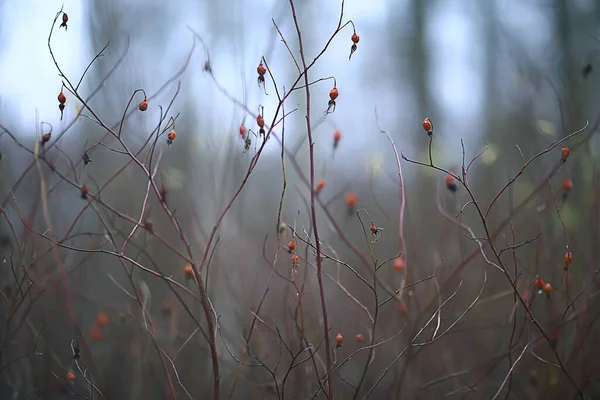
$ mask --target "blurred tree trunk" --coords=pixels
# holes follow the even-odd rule
[[[581,96],[579,95],[578,84],[579,71],[575,66],[579,64],[575,62],[576,58],[572,43],[572,18],[568,0],[555,0],[554,15],[554,21],[557,40],[557,50],[560,57],[557,74],[558,80],[564,89],[563,94],[563,130],[562,134],[563,136],[574,130],[576,126],[581,124],[581,117],[580,108]]]
[[[428,81],[430,65],[429,49],[427,43],[427,21],[430,14],[429,10],[431,1],[427,0],[411,0],[409,16],[406,22],[413,29],[408,32],[410,39],[407,57],[405,53],[406,49],[400,46],[396,47],[397,53],[390,55],[395,58],[395,62],[400,64],[407,58],[409,63],[407,66],[409,83],[412,87],[412,102],[414,114],[412,115],[416,128],[420,130],[420,122],[428,115],[435,123],[441,116],[433,107]],[[396,363],[397,372],[393,392],[398,398],[403,394],[412,393],[414,389],[411,384],[413,371],[419,371],[413,364]],[[424,180],[419,180],[413,183],[413,193],[406,199],[409,206],[410,198],[431,191],[430,181]],[[404,9],[392,6],[390,14],[392,18],[390,25],[392,38],[396,35],[394,31],[401,25],[397,23],[403,19]],[[421,140],[418,147],[420,152],[426,151],[428,140]],[[402,76],[394,76],[397,80],[394,86],[398,86],[398,82],[402,81]],[[406,355],[406,361],[411,359],[412,347]],[[409,263],[414,262],[409,253],[408,255]],[[405,224],[410,225],[409,217]],[[411,366],[411,372],[407,369]],[[434,207],[433,202],[429,205]],[[411,240],[418,240],[416,237]],[[433,197],[423,197],[433,199]]]
[[[483,117],[485,121],[484,127],[491,127],[494,115],[498,113],[499,105],[498,68],[498,57],[499,39],[498,22],[496,16],[496,7],[495,0],[491,0],[481,3],[483,9],[482,28],[484,39],[482,43],[484,47],[485,57],[484,84],[484,113]]]
[[[412,45],[410,49],[411,69],[411,76],[413,84],[413,89],[417,107],[417,111],[419,115],[424,115],[431,105],[428,89],[427,80],[429,66],[428,51],[426,41],[426,19],[428,4],[428,0],[412,0],[412,7],[413,37]]]

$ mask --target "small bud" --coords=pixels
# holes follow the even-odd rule
[[[323,188],[325,184],[325,182],[324,178],[323,178],[319,180],[316,185],[315,190],[317,193],[321,191]]]
[[[84,184],[80,189],[81,198],[85,200],[87,200],[89,191],[86,185]]]
[[[566,271],[572,262],[573,258],[572,252],[569,251],[565,254],[564,259],[564,268]]]
[[[82,158],[85,166],[86,165],[87,165],[92,162],[92,161],[88,153],[86,152],[84,152],[82,156]]]
[[[67,23],[69,19],[67,13],[64,13],[63,11],[62,18],[62,22],[60,26],[65,28],[66,31],[67,29]]]
[[[342,133],[339,129],[334,132],[333,141],[334,139],[333,143],[334,149],[336,149],[340,140],[341,140],[342,134]]]
[[[166,202],[167,196],[167,191],[166,187],[162,184],[161,185],[159,188],[160,201],[162,202]]]

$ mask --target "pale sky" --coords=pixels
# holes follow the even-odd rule
[[[0,42],[3,47],[0,57],[0,118],[12,128],[19,128],[21,134],[35,134],[35,111],[39,109],[40,119],[53,124],[58,131],[61,125],[56,99],[61,85],[47,48],[47,39],[52,19],[62,4],[70,17],[68,33],[56,25],[53,43],[55,54],[66,74],[74,80],[78,79],[95,49],[90,49],[81,0],[4,0],[0,5]],[[483,85],[479,74],[482,64],[482,50],[474,42],[480,28],[470,12],[476,3],[467,0],[440,2],[429,13],[427,46],[434,59],[431,79],[437,91],[438,106],[445,114],[436,127],[441,130],[461,133],[461,138],[468,138],[477,133],[477,117],[480,112]],[[361,36],[359,47],[351,62],[347,60],[349,46],[343,35],[350,36],[351,28],[338,39],[311,73],[311,77],[329,76],[334,70],[340,91],[338,110],[331,118],[331,125],[340,126],[356,138],[351,143],[360,148],[369,140],[364,134],[365,130],[375,131],[373,108],[378,107],[382,124],[389,127],[385,117],[404,109],[410,110],[410,98],[400,99],[407,102],[406,106],[388,101],[393,94],[380,87],[364,84],[351,84],[363,74],[363,67],[377,75],[378,60],[367,58],[369,43],[380,40],[381,26],[378,22],[384,19],[392,1],[395,8],[406,8],[408,2],[399,0],[347,0],[345,18],[354,20]],[[269,33],[272,28],[269,2],[248,1],[234,11],[242,18],[245,28],[257,30],[255,36],[240,35],[240,43],[234,43],[230,49],[210,49],[219,69],[214,72],[225,87],[241,99],[240,77],[242,64],[254,70],[261,52],[267,50]],[[164,31],[172,54],[164,54],[160,67],[165,78],[181,65],[181,59],[191,44],[191,37],[185,27],[188,23],[202,34],[207,34],[188,9],[175,10],[182,23]],[[542,30],[535,35],[544,37],[544,24],[516,0],[500,2],[503,18],[511,22],[516,35],[527,34],[528,40],[535,38],[531,28],[533,21]],[[339,13],[339,1],[324,2],[315,17],[309,35],[328,35],[336,24]],[[199,46],[195,60],[186,75],[197,87],[198,92],[205,92],[212,85],[201,73],[203,49]],[[248,104],[262,103],[268,111],[276,106],[276,96],[263,97],[255,86],[251,70],[246,83],[253,88],[248,93]],[[314,91],[315,109],[325,108],[329,87],[322,86]],[[273,65],[289,62],[289,54],[278,40]],[[242,114],[231,105],[224,105],[218,108],[227,122]],[[405,134],[419,133],[421,119],[406,121]],[[68,102],[65,115],[74,114],[73,104]],[[263,16],[255,16],[258,4],[265,11]],[[292,27],[289,21],[282,29],[289,32]],[[455,146],[460,138],[450,136]],[[358,98],[367,100],[363,102],[351,101]],[[361,126],[365,129],[347,129]],[[407,112],[406,117],[415,117]]]

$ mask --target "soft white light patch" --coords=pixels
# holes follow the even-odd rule
[[[39,111],[40,120],[50,123],[56,128],[60,127],[60,112],[58,108],[57,96],[61,88],[61,79],[49,53],[47,42],[53,19],[64,2],[64,10],[69,16],[68,31],[58,27],[62,21],[60,16],[55,26],[52,43],[53,52],[66,76],[76,84],[85,67],[83,57],[84,53],[83,44],[87,37],[87,31],[82,20],[82,6],[80,1],[71,0],[53,1],[20,0],[3,3],[0,15],[0,36],[2,51],[0,55],[0,85],[1,89],[0,120],[10,128],[19,129],[13,133],[21,135],[35,135],[35,111]],[[69,120],[68,115],[75,113],[75,105],[68,96],[65,122]]]

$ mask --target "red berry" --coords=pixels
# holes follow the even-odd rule
[[[96,319],[96,325],[99,327],[103,327],[107,325],[109,321],[109,318],[107,314],[103,312],[101,312],[97,314]]]
[[[257,69],[257,73],[261,76],[265,75],[266,71],[267,71],[266,68],[262,62],[258,65]]]
[[[573,186],[573,183],[571,179],[569,178],[567,178],[563,181],[562,186],[563,192],[567,193],[570,192]]]
[[[403,258],[404,257],[397,257],[394,261],[393,266],[394,270],[398,272],[402,272],[403,271],[406,269],[406,264]]]
[[[570,251],[566,253],[564,257],[564,264],[565,268],[569,266],[572,262],[573,258],[572,251],[571,253]]]
[[[357,195],[353,192],[348,192],[345,198],[346,204],[349,209],[353,209],[355,207],[357,200]]]
[[[338,89],[334,86],[330,91],[329,96],[331,100],[331,101],[335,101],[338,98],[339,94]]]
[[[322,190],[325,184],[325,182],[324,178],[323,178],[319,180],[316,185],[316,191],[319,192]]]
[[[432,127],[433,129],[432,122],[429,118],[425,118],[422,123],[423,128],[427,133],[432,132]]]
[[[445,183],[448,189],[452,192],[456,192],[457,188],[456,182],[455,181],[455,177],[450,173],[449,172],[445,178]]]
[[[541,289],[543,288],[545,283],[543,279],[539,277],[536,277],[535,282],[535,286],[537,289]]]
[[[342,132],[340,130],[336,130],[333,137],[334,139],[334,146],[338,146],[337,145],[340,140],[342,136]]]
[[[288,247],[288,251],[291,253],[292,252],[296,249],[296,243],[294,239],[290,240],[287,247]]]
[[[187,278],[191,278],[194,276],[194,272],[192,267],[191,264],[187,263],[184,268],[184,272]]]

